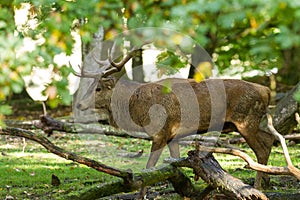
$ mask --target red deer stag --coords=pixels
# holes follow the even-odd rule
[[[116,78],[111,76],[114,73],[120,71],[126,62],[133,57],[136,50],[132,50],[120,63],[115,63],[110,57],[104,61],[100,61],[95,58],[94,59],[100,66],[99,72],[83,72],[80,76],[85,77],[94,78],[93,84],[87,90],[86,94],[78,101],[77,106],[80,110],[87,110],[91,105],[91,100],[95,97],[95,107],[107,110],[109,114],[110,124],[117,127],[129,130],[146,132],[152,139],[151,153],[146,166],[148,168],[155,166],[159,158],[164,147],[168,145],[172,157],[177,158],[180,156],[179,151],[179,147],[176,139],[192,134],[215,130],[224,132],[237,131],[243,136],[255,154],[259,163],[263,164],[267,164],[273,141],[273,135],[259,130],[259,125],[263,115],[265,114],[270,100],[270,90],[266,87],[253,83],[240,80],[226,79],[209,79],[198,83],[194,80],[190,79],[183,79],[171,78],[151,83],[139,83]],[[258,173],[256,179],[255,186],[259,188],[263,173]],[[164,92],[167,86],[169,92]]]

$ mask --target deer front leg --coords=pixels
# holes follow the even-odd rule
[[[147,167],[147,169],[152,167],[155,166],[158,161],[160,156],[162,152],[164,147],[166,146],[166,142],[162,141],[158,139],[154,138],[152,142],[151,150],[149,158],[147,162],[146,169]]]
[[[161,137],[155,137],[154,135],[151,148],[151,152],[146,166],[147,169],[155,166],[158,161],[161,154],[163,150],[163,148],[167,145],[166,140],[159,138]],[[138,199],[144,199],[144,195],[145,196],[147,191],[146,187],[142,187],[138,195]]]

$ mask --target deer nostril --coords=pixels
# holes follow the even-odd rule
[[[76,106],[77,109],[81,110],[82,104],[78,103]]]

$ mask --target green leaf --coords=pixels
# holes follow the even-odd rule
[[[70,105],[72,101],[72,94],[71,96],[69,90],[65,89],[62,89],[58,88],[58,93],[63,104],[66,105]]]
[[[171,75],[177,73],[179,69],[186,67],[188,61],[180,59],[180,56],[177,55],[173,52],[169,51],[165,51],[158,55],[156,64],[158,69],[163,71],[163,73],[167,75]]]
[[[51,108],[56,108],[59,104],[59,99],[55,98],[53,99],[51,99],[47,101],[47,103],[50,107]]]
[[[300,86],[294,95],[294,99],[300,103]]]
[[[22,92],[24,87],[23,84],[22,84],[15,82],[13,83],[12,83],[11,87],[13,92],[16,93],[21,93]]]
[[[170,83],[167,79],[165,82],[164,80],[162,91],[163,94],[167,94],[171,92],[172,92],[171,83],[171,81]]]
[[[12,113],[12,109],[11,106],[7,105],[0,105],[0,114],[6,115],[10,115]]]

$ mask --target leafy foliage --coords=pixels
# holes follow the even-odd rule
[[[300,27],[299,23],[300,17],[300,3],[296,0],[266,0],[262,1],[232,0],[173,0],[161,1],[147,0],[143,1],[125,0],[120,1],[114,0],[105,1],[95,0],[87,2],[83,0],[69,1],[43,0],[18,0],[14,1],[1,1],[0,6],[1,10],[0,17],[0,48],[1,52],[0,91],[0,100],[5,101],[11,94],[20,92],[25,88],[23,77],[29,74],[33,66],[46,68],[53,67],[53,73],[61,75],[59,79],[52,77],[50,83],[46,85],[45,93],[52,91],[52,98],[48,98],[48,103],[53,107],[59,104],[70,104],[72,98],[69,94],[67,77],[71,71],[67,65],[60,66],[54,61],[55,56],[62,53],[69,55],[73,52],[75,42],[72,32],[79,33],[83,46],[89,43],[101,25],[105,31],[105,39],[112,38],[124,30],[131,30],[144,27],[157,27],[175,30],[182,35],[187,35],[191,37],[211,55],[220,73],[244,73],[254,69],[264,72],[268,72],[274,68],[279,68],[278,80],[291,84],[297,83],[300,79],[299,60],[297,56],[300,52]],[[161,55],[160,61],[164,60],[165,64],[170,64],[176,70],[185,65],[179,63],[180,59],[173,59],[172,54],[168,54],[169,58]],[[28,11],[21,24],[15,25],[15,10],[26,7]],[[189,46],[187,41],[177,36],[169,41],[182,48]],[[35,47],[31,49],[24,49],[24,44],[29,40],[35,42]],[[154,44],[159,47],[165,46],[167,41],[160,40],[161,43]],[[153,32],[148,32],[149,37],[161,37]]]
[[[297,92],[296,92],[294,96],[295,100],[299,102],[300,104],[300,87],[299,87]]]
[[[179,58],[181,57],[174,52],[166,51],[158,55],[156,64],[157,64],[156,66],[160,72],[160,74],[172,75],[178,72],[179,69],[184,68],[187,64],[187,59],[183,60]],[[173,67],[170,67],[171,66]]]

